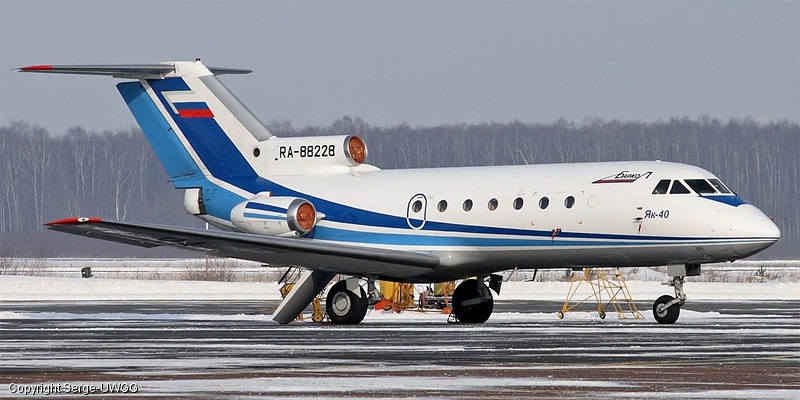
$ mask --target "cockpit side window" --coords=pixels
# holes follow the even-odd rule
[[[670,194],[686,194],[691,193],[680,181],[676,180],[674,180],[670,192]]]
[[[713,194],[717,192],[712,185],[708,183],[705,179],[685,179],[684,181],[696,192],[701,195],[706,194]]]
[[[657,185],[652,192],[652,194],[666,194],[669,188],[670,182],[672,181],[668,180],[660,180]]]
[[[720,180],[712,178],[713,179],[709,179],[709,182],[715,187],[717,191],[724,194],[728,194],[732,193]]]

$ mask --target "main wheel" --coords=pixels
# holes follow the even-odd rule
[[[353,292],[347,289],[346,281],[340,281],[333,285],[329,291],[326,300],[326,310],[331,323],[336,324],[357,324],[361,322],[365,316],[368,308],[368,300],[365,291],[359,285],[360,297]]]
[[[667,295],[663,295],[656,300],[653,305],[653,315],[657,322],[661,324],[672,324],[676,322],[680,314],[680,305],[676,304],[666,308],[666,304],[674,300],[674,297]]]
[[[483,323],[490,317],[493,310],[493,300],[492,295],[488,287],[481,281],[471,279],[465,281],[458,285],[453,294],[452,301],[453,313],[458,321],[464,323]]]

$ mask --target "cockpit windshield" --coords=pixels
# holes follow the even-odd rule
[[[717,191],[712,186],[709,182],[704,179],[686,179],[684,180],[689,187],[697,193],[702,195],[705,194],[715,194]]]
[[[725,194],[729,194],[733,192],[725,186],[719,179],[712,178],[708,180],[715,188],[718,192]]]
[[[694,179],[674,180],[664,179],[666,180],[660,180],[651,193],[655,195],[666,194],[688,194],[693,192],[702,195],[727,194],[733,194],[733,192],[728,188],[718,179],[714,178],[708,179]]]
[[[672,194],[685,194],[692,193],[678,180],[674,180],[669,193]]]
[[[653,194],[666,194],[669,188],[671,181],[667,179],[668,180],[661,180],[654,189],[652,193]]]

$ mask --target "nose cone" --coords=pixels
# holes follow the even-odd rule
[[[766,215],[757,208],[749,204],[741,204],[732,213],[728,225],[728,236],[733,239],[739,239],[733,241],[737,253],[742,257],[746,257],[767,248],[777,241],[780,237],[780,230]]]

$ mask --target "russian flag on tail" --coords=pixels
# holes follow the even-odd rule
[[[178,111],[180,118],[213,118],[214,115],[208,106],[206,102],[183,102],[181,103],[173,103],[174,107]]]

